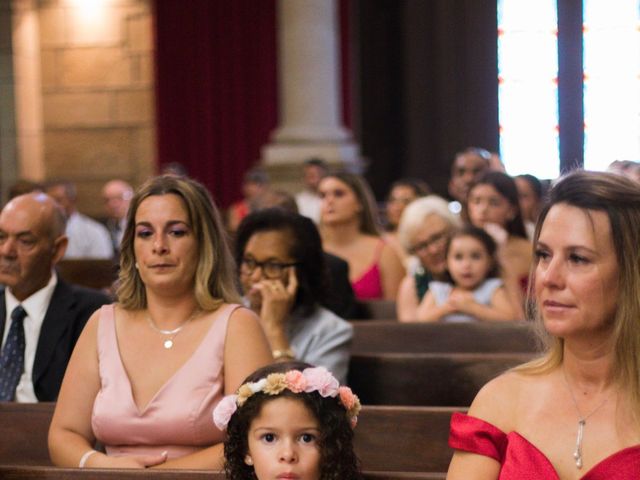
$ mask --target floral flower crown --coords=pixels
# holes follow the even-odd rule
[[[291,370],[284,373],[273,373],[255,382],[247,382],[238,389],[238,393],[225,396],[214,409],[213,418],[215,425],[221,430],[225,430],[232,416],[238,408],[243,406],[250,397],[259,392],[269,395],[277,395],[286,389],[294,393],[304,393],[317,392],[323,397],[339,397],[341,404],[345,407],[347,416],[353,429],[357,423],[357,416],[360,412],[361,406],[359,399],[348,386],[340,386],[336,378],[324,367],[305,368],[303,371]]]

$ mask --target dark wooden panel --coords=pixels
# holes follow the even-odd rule
[[[466,323],[400,323],[393,321],[374,320],[363,322],[353,322],[354,336],[351,349],[353,353],[374,353],[378,352],[401,353],[425,353],[448,352],[473,353],[496,352],[536,352],[538,348],[537,342],[531,325],[523,323],[486,323],[482,322]]]
[[[113,260],[89,259],[76,259],[72,260],[63,260],[57,264],[56,269],[61,278],[70,283],[97,289],[109,289],[117,278],[118,266]]]
[[[455,409],[415,407],[377,407],[365,406],[360,414],[359,423],[355,431],[355,448],[365,470],[373,472],[445,472],[451,456],[447,443],[450,416]],[[0,465],[29,466],[50,466],[47,445],[47,434],[54,407],[53,403],[26,404],[10,403],[0,403]],[[0,470],[0,478],[76,478],[77,470],[51,469],[28,469]],[[115,478],[112,471],[95,470],[95,476],[86,478]],[[194,472],[190,478],[198,478],[205,473],[211,479],[211,472]],[[394,478],[382,476],[373,478]],[[393,440],[388,436],[393,433]]]
[[[207,471],[188,471],[180,470],[166,471],[156,470],[152,472],[148,470],[115,470],[79,469],[61,469],[48,467],[0,466],[0,477],[4,480],[137,480],[151,478],[161,480],[225,480],[224,474]],[[386,472],[382,473],[365,472],[364,476],[365,480],[418,480],[445,479],[445,474],[441,473]]]
[[[352,356],[349,369],[349,385],[360,398],[363,404],[374,405],[456,406],[463,407],[469,406],[480,388],[487,382],[510,368],[531,359],[531,354],[476,354],[464,353],[442,354],[417,354],[380,353],[378,354],[356,354]]]

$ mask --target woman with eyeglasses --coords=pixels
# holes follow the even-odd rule
[[[418,311],[424,299],[429,288],[429,283],[434,280],[444,280],[446,276],[446,245],[450,232],[461,223],[458,217],[450,212],[447,201],[435,195],[431,195],[417,199],[410,203],[404,211],[400,220],[398,231],[399,240],[402,245],[410,254],[418,259],[419,266],[408,273],[403,279],[399,289],[396,304],[398,320],[406,322],[415,321],[419,318]]]
[[[239,276],[246,303],[258,314],[270,344],[275,359],[289,361],[295,359],[326,368],[332,372],[341,383],[346,380],[350,346],[353,330],[350,324],[320,305],[327,292],[327,275],[320,236],[314,223],[309,218],[277,208],[271,208],[252,213],[241,222],[236,235],[236,259],[239,266]]]

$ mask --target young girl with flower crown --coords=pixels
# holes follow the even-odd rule
[[[348,387],[340,385],[333,375],[322,367],[313,367],[301,362],[274,363],[258,370],[248,377],[236,394],[225,396],[213,412],[215,425],[222,430],[228,430],[224,447],[226,476],[229,480],[269,479],[324,480],[358,480],[362,478],[353,448],[353,433],[361,403]]]

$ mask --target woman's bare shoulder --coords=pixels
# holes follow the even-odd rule
[[[476,396],[469,410],[469,415],[482,419],[494,425],[504,432],[508,432],[514,430],[516,423],[516,415],[524,394],[530,387],[532,377],[517,371],[509,371],[493,379],[483,386]]]

